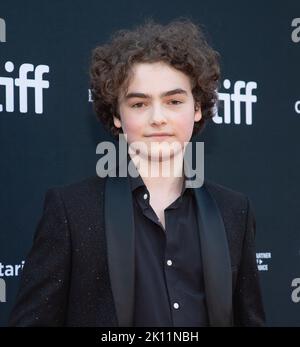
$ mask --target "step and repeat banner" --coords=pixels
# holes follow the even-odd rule
[[[257,227],[256,251],[268,326],[300,326],[300,66],[300,2],[296,0],[270,3],[254,0],[250,2],[226,1],[137,1],[96,0],[82,1],[14,1],[2,0],[0,7],[0,252],[0,325],[5,326],[16,295],[25,258],[31,246],[36,226],[41,215],[45,192],[50,187],[71,183],[96,174],[97,143],[113,139],[96,119],[89,88],[89,66],[92,49],[106,41],[115,30],[135,27],[149,17],[164,24],[183,15],[203,25],[209,42],[221,55],[221,82],[219,92],[220,104],[217,114],[196,140],[205,142],[205,177],[249,196],[255,211]]]

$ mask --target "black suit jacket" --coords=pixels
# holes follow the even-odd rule
[[[132,198],[128,177],[112,177],[100,178],[96,176],[68,186],[49,189],[45,198],[43,214],[36,231],[32,248],[26,260],[22,275],[20,290],[8,324],[14,326],[131,326],[133,321],[135,269],[134,244],[135,238]],[[264,325],[264,315],[255,256],[255,220],[247,197],[239,193],[205,180],[204,186],[195,189],[202,256],[207,307],[211,326],[260,326]]]

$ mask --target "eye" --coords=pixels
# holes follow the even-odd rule
[[[138,102],[140,103],[137,103],[131,106],[131,108],[141,108],[142,104],[143,105],[145,104],[142,102]]]
[[[177,105],[182,104],[182,102],[178,100],[170,100],[169,102],[173,105]]]

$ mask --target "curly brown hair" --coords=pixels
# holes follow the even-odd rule
[[[220,71],[219,58],[219,53],[209,45],[200,26],[185,18],[179,18],[165,25],[157,24],[151,19],[146,20],[144,24],[137,27],[133,30],[120,30],[111,35],[111,41],[93,49],[90,70],[90,84],[94,107],[97,117],[116,138],[122,130],[114,126],[113,116],[120,118],[118,110],[118,97],[121,91],[126,92],[132,75],[132,68],[135,63],[145,63],[164,62],[184,73],[190,77],[195,105],[200,105],[202,113],[202,119],[194,124],[193,135],[199,132],[204,126],[205,122],[214,116],[214,107],[218,99],[217,90],[219,86]]]

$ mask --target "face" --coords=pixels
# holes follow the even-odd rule
[[[187,75],[163,62],[155,63],[139,63],[133,66],[133,75],[130,81],[126,94],[121,93],[118,104],[121,120],[114,116],[114,125],[123,130],[129,144],[137,142],[143,143],[151,153],[153,157],[163,149],[164,142],[180,144],[183,148],[185,142],[189,142],[191,138],[195,121],[199,121],[202,117],[200,106],[195,111],[195,104],[191,89],[191,84],[190,79]]]

